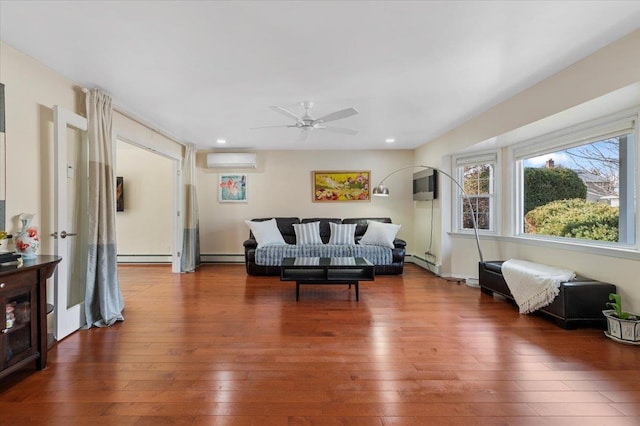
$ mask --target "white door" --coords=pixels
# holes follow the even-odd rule
[[[88,163],[87,120],[83,117],[56,105],[54,109],[54,231],[51,235],[54,239],[54,252],[63,259],[58,265],[54,281],[54,336],[59,341],[85,325],[84,302],[87,260],[87,249],[86,238],[88,194]]]

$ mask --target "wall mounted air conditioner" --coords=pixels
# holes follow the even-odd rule
[[[256,153],[209,153],[207,156],[207,168],[256,168]]]

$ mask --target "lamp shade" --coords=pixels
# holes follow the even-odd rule
[[[372,194],[375,196],[389,196],[389,189],[383,185],[381,184],[373,188]]]

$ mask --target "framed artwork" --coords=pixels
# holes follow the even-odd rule
[[[120,212],[124,211],[124,188],[123,177],[119,176],[120,177],[116,177],[116,212]]]
[[[319,202],[356,201],[370,201],[370,171],[312,171],[312,180],[313,202]]]
[[[245,174],[232,173],[226,174],[221,173],[219,176],[219,202],[247,202],[247,175]]]

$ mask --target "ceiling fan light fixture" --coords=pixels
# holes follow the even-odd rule
[[[295,124],[271,126],[254,127],[253,129],[276,127],[293,127],[302,130],[301,135],[307,135],[307,131],[316,130],[320,130],[349,135],[354,135],[358,133],[357,131],[339,127],[327,126],[325,123],[343,119],[359,114],[354,108],[349,108],[333,112],[316,119],[309,113],[314,104],[312,101],[302,101],[301,106],[305,109],[305,113],[301,116],[279,106],[270,106],[269,108],[276,112],[289,118],[295,120]]]

